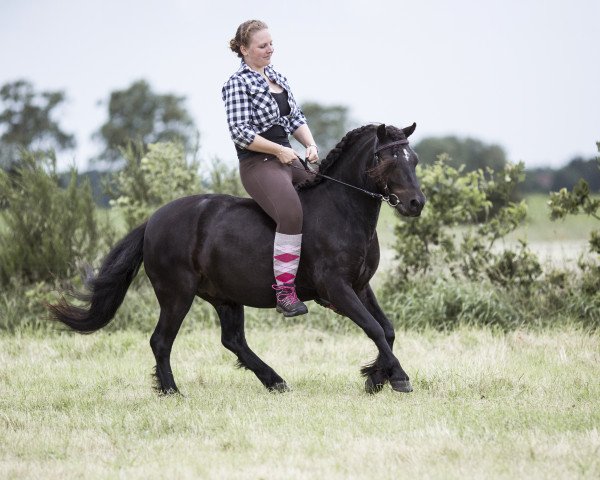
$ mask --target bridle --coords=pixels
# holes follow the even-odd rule
[[[396,207],[400,202],[399,198],[394,194],[392,192],[385,195],[367,190],[344,182],[326,175],[313,171],[308,165],[308,159],[303,159],[298,157],[306,172],[317,177],[319,177],[341,184],[347,187],[352,188],[372,197],[385,202],[392,207]],[[397,145],[408,145],[408,141],[406,138],[383,145],[380,146],[377,135],[375,135],[374,148],[374,156],[375,164],[377,165],[379,161],[379,152]],[[390,192],[386,183],[384,188],[385,192]],[[293,165],[289,165],[293,168],[300,169],[300,168]],[[395,154],[393,158],[398,158]]]

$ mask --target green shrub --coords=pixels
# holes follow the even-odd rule
[[[516,203],[510,201],[516,186],[523,177],[524,164],[508,165],[500,172],[496,173],[489,169],[485,172],[481,170],[464,173],[464,167],[456,169],[448,165],[448,155],[441,155],[433,166],[420,168],[419,176],[423,190],[428,199],[427,205],[420,217],[399,223],[396,228],[397,243],[395,247],[399,261],[399,273],[395,278],[406,281],[435,267],[447,269],[451,275],[475,279],[483,278],[504,283],[514,280],[521,283],[531,283],[541,271],[536,259],[527,248],[526,242],[521,242],[520,252],[497,252],[495,244],[522,223],[526,217],[526,206],[524,202]],[[492,197],[498,200],[496,213],[491,216]]]
[[[501,285],[505,287],[514,286],[528,290],[542,273],[542,268],[536,255],[529,250],[526,243],[520,240],[520,249],[516,251],[512,250],[505,250],[498,254],[493,256],[486,269],[486,273],[488,277],[493,283]]]
[[[449,329],[461,324],[488,325],[508,329],[524,326],[561,326],[567,323],[576,323],[591,329],[600,328],[600,261],[583,255],[578,262],[579,270],[553,269],[544,272],[538,259],[522,240],[517,248],[499,249],[495,245],[522,222],[526,215],[525,204],[507,201],[522,178],[522,165],[509,165],[502,172],[480,171],[463,174],[463,170],[448,167],[444,155],[433,166],[422,168],[420,176],[424,191],[429,201],[421,217],[403,222],[397,228],[397,251],[400,267],[387,278],[382,287],[381,303],[398,327]],[[585,182],[581,181],[572,192],[564,190],[551,195],[550,205],[553,218],[561,218],[570,214],[585,213],[600,219],[600,201],[591,197]],[[592,232],[590,243],[592,252],[600,253],[600,232]],[[493,216],[488,214],[492,198],[499,199],[501,206]]]
[[[580,179],[571,192],[564,188],[557,192],[551,192],[548,204],[550,209],[550,219],[555,220],[562,219],[569,215],[585,214],[600,221],[600,199],[593,197],[588,184],[585,179]],[[578,265],[581,271],[580,281],[581,283],[580,288],[583,294],[588,295],[593,295],[600,291],[600,230],[595,230],[590,233],[589,247],[592,257],[581,256],[579,260]],[[600,153],[600,142],[598,142],[597,147]],[[597,160],[600,169],[600,156]]]
[[[209,177],[206,182],[207,191],[208,190],[213,193],[227,194],[240,197],[247,196],[240,179],[238,165],[229,166],[218,158],[214,158],[211,163],[209,173]]]
[[[197,162],[188,163],[182,146],[171,142],[149,144],[147,151],[144,155],[139,154],[144,151],[132,144],[122,152],[125,159],[125,167],[115,175],[109,194],[113,199],[110,203],[123,217],[129,231],[147,219],[149,215],[161,206],[175,199],[185,196],[200,193],[201,187]]]
[[[483,282],[475,282],[427,273],[420,276],[418,281],[407,283],[393,290],[390,283],[385,284],[382,300],[382,306],[397,327],[408,329],[419,329],[432,328],[440,330],[450,330],[460,325],[496,326],[502,329],[516,328],[524,323],[513,301],[507,301],[506,292],[487,281]]]
[[[21,161],[11,174],[0,170],[0,202],[5,208],[0,213],[5,227],[0,232],[0,284],[6,286],[12,281],[18,280],[28,284],[70,277],[75,273],[77,260],[91,258],[96,254],[99,236],[95,213],[95,207],[89,182],[77,185],[77,170],[72,169],[68,185],[62,189],[56,170],[56,160],[53,152],[42,152],[30,153],[23,150]]]
[[[580,179],[571,192],[564,188],[557,192],[551,192],[548,204],[550,209],[550,219],[555,220],[562,219],[569,215],[586,214],[600,221],[600,199],[592,197],[588,183],[584,179]],[[600,230],[596,230],[591,233],[589,244],[590,244],[590,251],[600,255]],[[600,142],[598,148],[600,149]]]
[[[476,281],[444,275],[434,272],[419,275],[418,279],[400,285],[389,282],[384,284],[380,293],[380,302],[382,307],[397,328],[421,330],[431,328],[438,330],[451,330],[459,326],[491,326],[505,332],[518,328],[532,328],[563,327],[567,324],[579,325],[591,330],[600,329],[600,289],[593,290],[594,286],[590,284],[587,291],[582,291],[582,279],[569,272],[552,270],[526,288],[518,284],[500,285],[489,280]]]

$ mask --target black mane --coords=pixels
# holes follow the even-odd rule
[[[371,130],[375,131],[380,124],[373,123],[362,126],[348,132],[327,155],[320,165],[319,173],[326,175],[345,149],[352,145],[365,131]],[[387,126],[386,129],[391,140],[400,140],[406,138],[403,131],[393,126]],[[297,191],[304,190],[316,186],[322,182],[324,178],[315,176],[313,180],[306,181],[296,186]]]

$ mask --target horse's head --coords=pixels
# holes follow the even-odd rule
[[[407,139],[415,130],[416,126],[414,122],[411,126],[401,129],[383,124],[378,126],[376,131],[375,148],[375,164],[369,171],[369,175],[376,182],[378,187],[385,195],[390,197],[390,202],[401,215],[412,217],[419,216],[426,201],[425,197],[420,188],[415,171],[418,160],[418,156],[410,146]],[[398,198],[397,205],[394,196]]]

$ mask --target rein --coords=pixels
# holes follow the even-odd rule
[[[303,159],[298,157],[306,172],[315,176],[323,178],[343,185],[347,187],[352,188],[372,197],[385,202],[392,207],[396,207],[400,202],[398,197],[394,194],[384,195],[367,190],[344,182],[326,175],[313,171],[308,165],[308,159]],[[381,151],[396,145],[406,145],[410,142],[406,139],[392,142],[383,146],[379,146],[377,136],[375,136],[374,157],[376,161],[379,159],[378,153]],[[293,168],[300,169],[302,168],[290,165]]]

